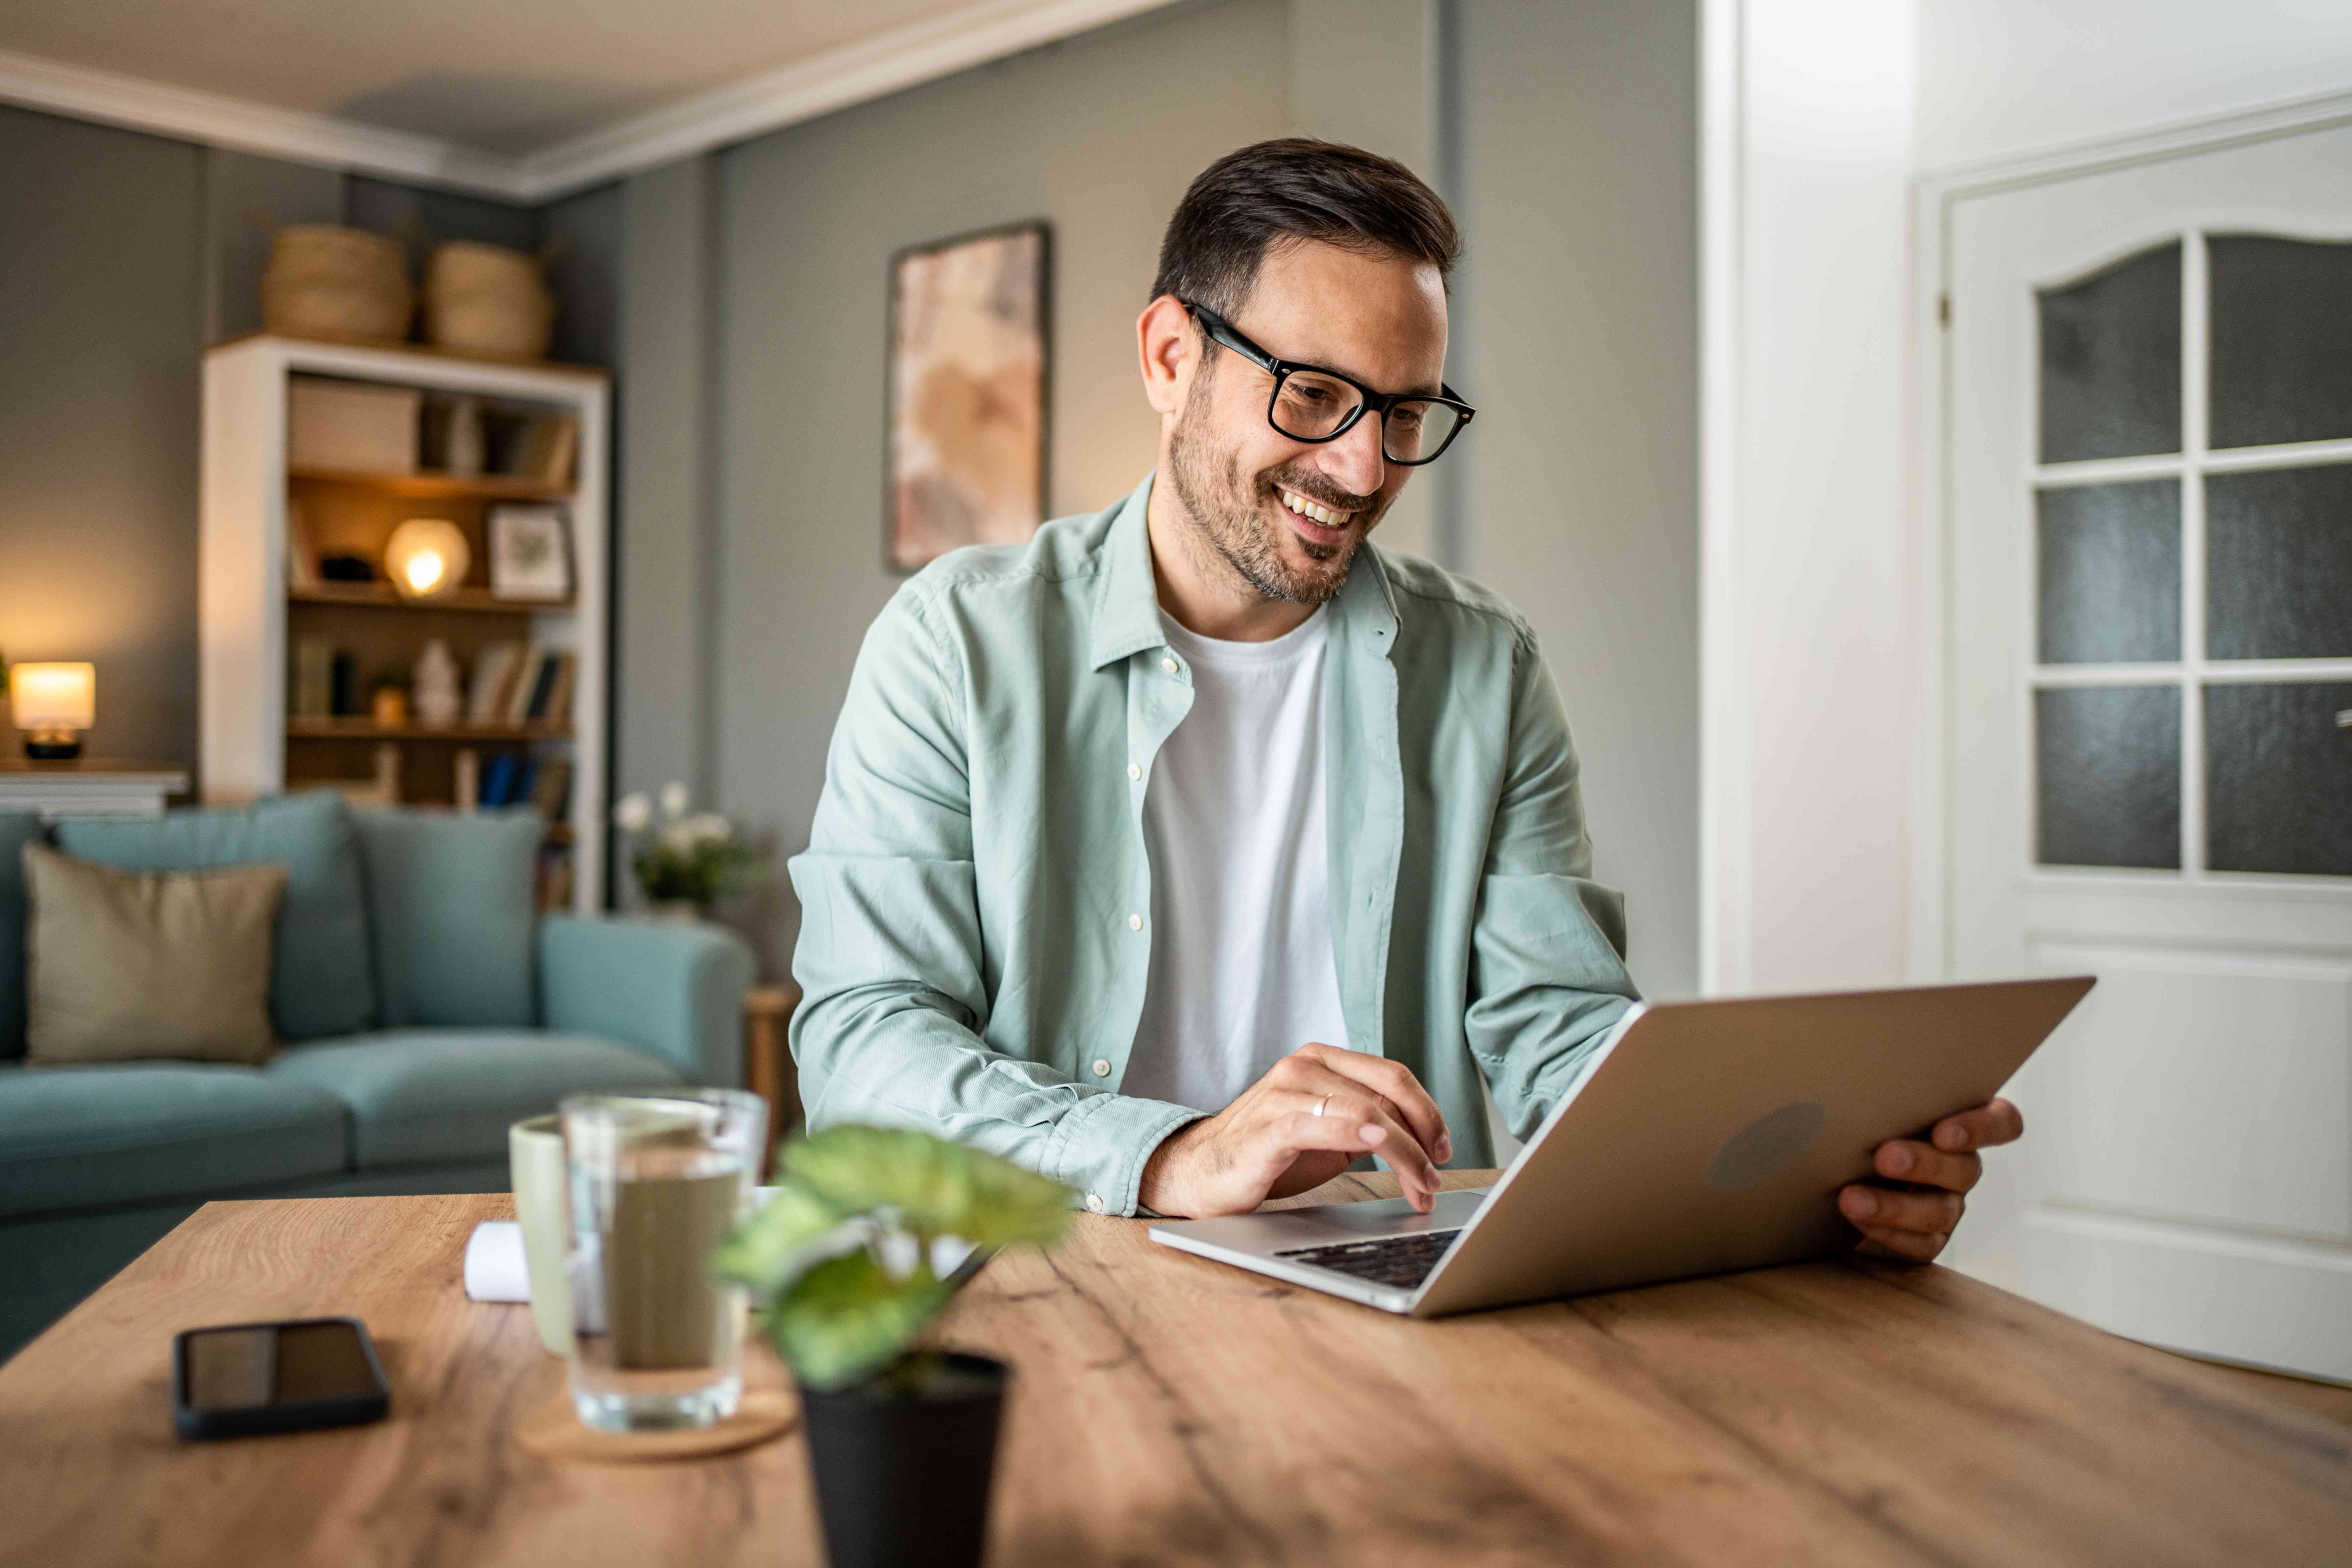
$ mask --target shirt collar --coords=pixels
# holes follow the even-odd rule
[[[1099,670],[1116,660],[1164,645],[1147,523],[1148,504],[1154,476],[1149,473],[1115,511],[1103,547],[1105,563],[1096,595],[1089,654],[1092,668]],[[1371,631],[1381,637],[1384,652],[1393,651],[1393,633],[1400,623],[1396,599],[1379,549],[1368,540],[1360,548],[1348,580],[1332,604],[1334,630],[1343,626]]]

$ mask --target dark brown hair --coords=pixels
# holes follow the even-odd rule
[[[1460,256],[1460,236],[1444,204],[1428,185],[1401,163],[1354,147],[1307,138],[1286,138],[1252,144],[1222,157],[1195,177],[1165,229],[1151,297],[1171,295],[1231,316],[1246,301],[1265,256],[1276,245],[1314,241],[1434,265],[1444,278]]]

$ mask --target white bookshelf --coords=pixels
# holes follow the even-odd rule
[[[321,760],[386,743],[400,747],[405,771],[437,779],[458,746],[526,748],[572,765],[569,822],[551,826],[551,843],[570,842],[573,909],[588,913],[603,906],[609,721],[606,705],[609,385],[604,372],[583,367],[478,361],[422,348],[373,347],[258,335],[225,342],[206,352],[204,374],[199,567],[201,793],[206,804],[236,804],[288,788],[318,780]],[[387,649],[444,635],[456,646],[491,636],[568,649],[577,659],[568,725],[427,729],[415,723],[380,728],[366,719],[295,720],[289,716],[289,656],[295,625],[332,623],[360,630]],[[299,490],[310,499],[349,496],[354,514],[415,510],[472,522],[478,578],[488,558],[479,521],[489,505],[505,500],[557,500],[568,511],[574,595],[561,606],[499,600],[478,585],[440,601],[403,602],[387,588],[333,583],[310,590],[289,586],[289,500]],[[289,379],[299,374],[375,383],[570,415],[580,424],[574,482],[553,487],[495,476],[289,470]],[[404,804],[453,804],[427,786]]]

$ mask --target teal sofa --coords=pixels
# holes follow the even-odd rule
[[[0,1359],[4,1359],[207,1200],[224,1198],[506,1191],[506,1127],[577,1090],[739,1082],[742,999],[753,968],[745,944],[719,928],[539,915],[532,884],[542,825],[533,816],[347,810],[337,795],[277,797],[246,809],[175,811],[161,818],[58,821],[0,813]],[[36,835],[80,858],[145,870],[259,862],[287,865],[289,880],[278,924],[268,1002],[282,1049],[260,1068],[172,1061],[26,1067],[22,843]]]

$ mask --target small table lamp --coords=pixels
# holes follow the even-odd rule
[[[81,754],[81,734],[94,724],[94,666],[87,662],[70,663],[16,663],[8,668],[12,722],[25,733],[24,748],[26,757],[40,760],[73,759]]]

